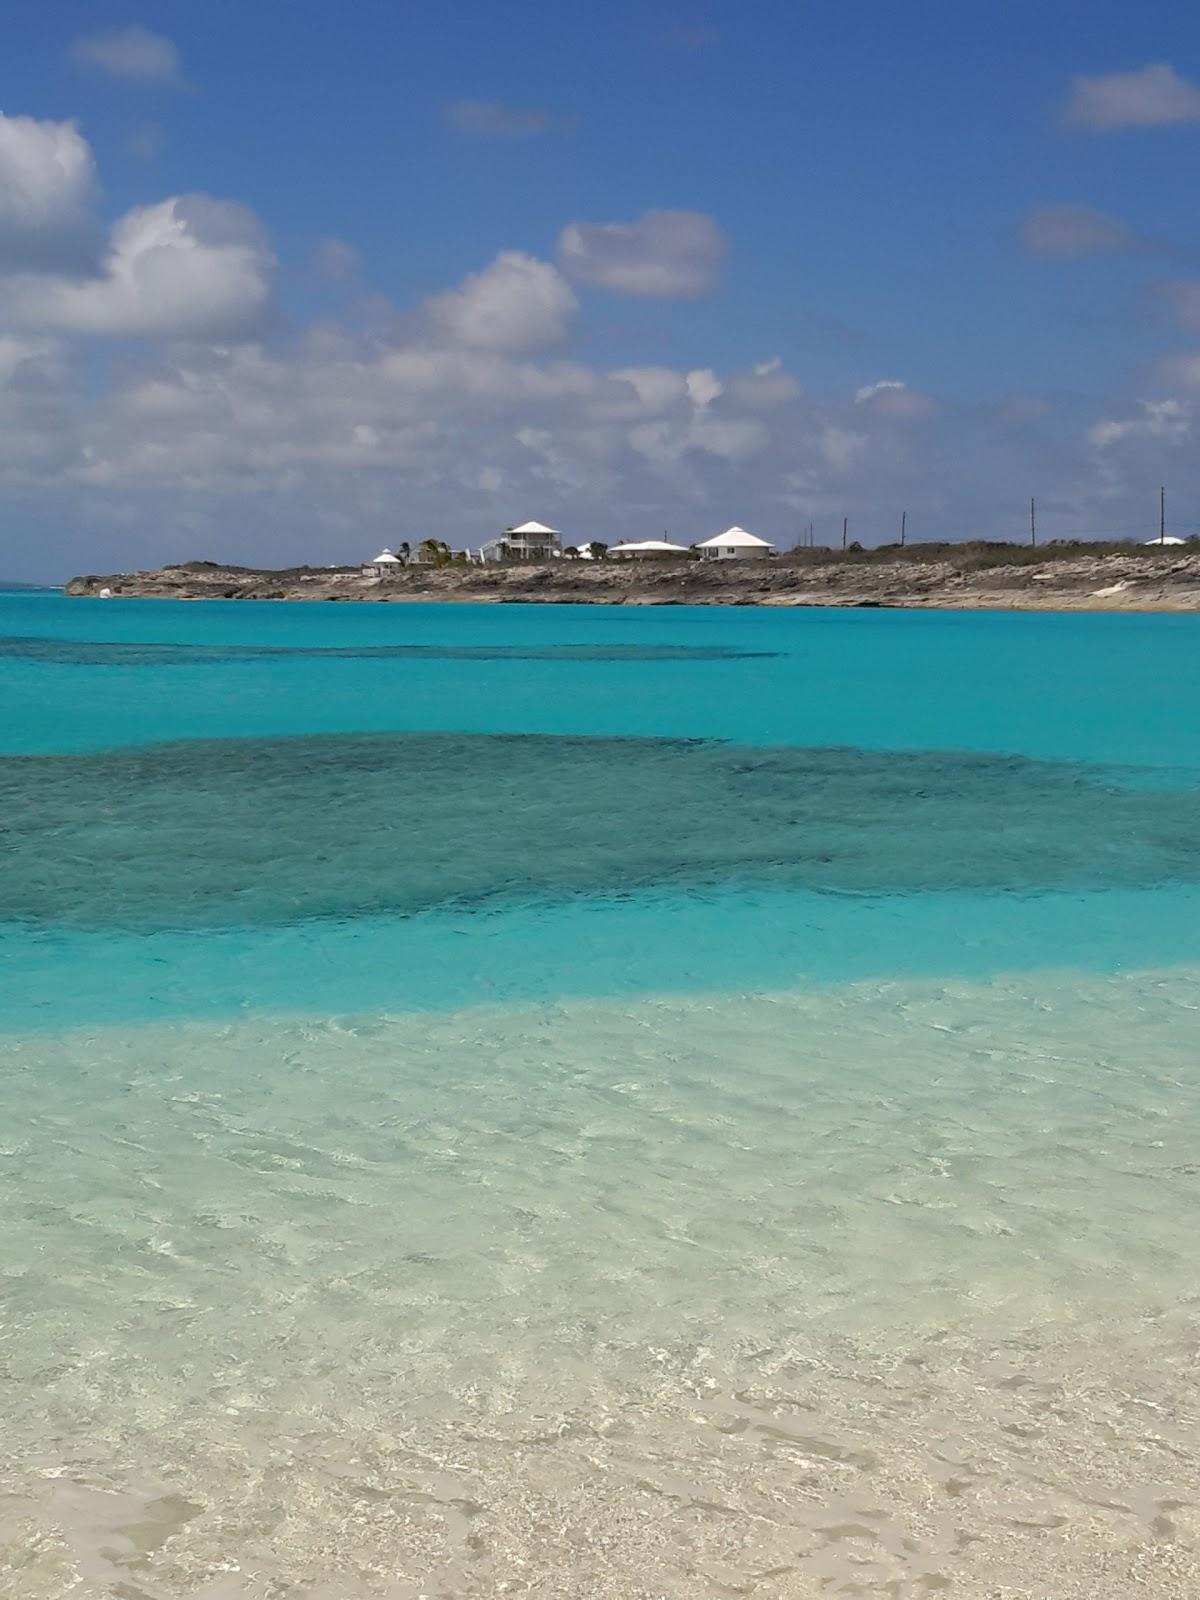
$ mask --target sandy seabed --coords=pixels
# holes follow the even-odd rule
[[[1197,1417],[1200,973],[1175,969],[1111,977],[1045,972],[982,983],[893,982],[753,996],[610,1001],[328,1021],[288,1017],[3,1037],[0,1058],[8,1116],[0,1137],[5,1438],[0,1469],[0,1593],[35,1600],[93,1595],[122,1600],[450,1600],[501,1595],[620,1600],[696,1597],[1183,1597],[1200,1592],[1200,1426]]]

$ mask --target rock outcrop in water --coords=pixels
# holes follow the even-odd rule
[[[1001,609],[1200,610],[1200,550],[1130,546],[1094,552],[1082,545],[1041,552],[981,552],[985,547],[963,545],[890,552],[864,552],[859,556],[810,551],[768,562],[673,562],[658,563],[557,561],[545,564],[412,566],[382,580],[363,576],[360,569],[297,568],[274,572],[197,560],[152,571],[75,578],[65,587],[68,595],[203,599],[536,602],[653,605],[679,604]]]

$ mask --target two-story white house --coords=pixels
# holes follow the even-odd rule
[[[479,553],[482,562],[507,559],[537,561],[553,559],[562,556],[562,546],[559,532],[537,521],[529,521],[507,529],[499,537],[484,544]]]

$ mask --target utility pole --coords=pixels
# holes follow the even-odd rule
[[[1030,523],[1031,545],[1036,547],[1036,530],[1035,501],[1031,496],[1030,505]]]
[[[843,522],[842,547],[843,553],[847,548],[848,517],[844,517]]]
[[[900,542],[901,547],[904,547],[906,540],[906,511],[902,513],[901,525]]]
[[[1160,486],[1160,534],[1159,541],[1160,545],[1165,544],[1165,486]]]

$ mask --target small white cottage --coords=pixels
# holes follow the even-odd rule
[[[765,558],[775,553],[775,546],[735,525],[695,546],[699,553],[705,559]]]
[[[372,560],[365,564],[361,570],[361,576],[381,578],[392,574],[405,564],[391,550],[386,547]]]

